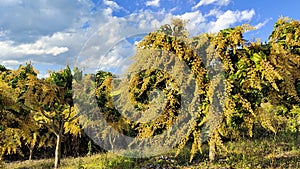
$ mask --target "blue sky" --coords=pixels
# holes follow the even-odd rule
[[[190,20],[187,27],[193,36],[204,32],[216,32],[222,29],[246,23],[249,23],[257,28],[257,30],[246,33],[246,37],[249,41],[256,37],[266,41],[273,28],[273,25],[280,16],[286,16],[300,21],[300,14],[298,10],[300,4],[299,0],[278,1],[264,0],[259,1],[241,0],[129,0],[50,0],[52,1],[40,0],[35,1],[27,0],[0,0],[0,64],[10,68],[16,68],[20,65],[30,61],[40,72],[41,76],[45,76],[48,70],[56,70],[63,67],[67,64],[75,64],[87,69],[92,68],[108,70],[123,69],[120,65],[127,65],[129,60],[125,58],[135,53],[132,43],[142,38],[145,33],[157,29],[160,25],[168,23],[172,17],[177,17]]]

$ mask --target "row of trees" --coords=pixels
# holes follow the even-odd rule
[[[243,33],[252,29],[249,25],[245,25],[220,31],[216,34],[202,34],[191,38],[185,28],[185,22],[175,18],[170,25],[164,25],[158,30],[150,33],[139,43],[136,54],[133,58],[134,62],[129,68],[126,78],[117,80],[112,73],[100,71],[95,74],[84,74],[76,68],[72,71],[69,66],[59,72],[51,72],[49,77],[38,79],[36,71],[30,63],[15,70],[9,70],[2,66],[0,68],[0,157],[13,153],[23,154],[22,150],[27,146],[31,159],[33,150],[41,149],[51,146],[55,146],[55,169],[59,166],[61,155],[61,149],[62,143],[67,141],[67,137],[76,138],[84,142],[88,140],[83,132],[84,128],[101,128],[101,134],[93,133],[103,142],[107,142],[112,150],[116,144],[111,129],[135,139],[131,142],[160,135],[165,131],[170,129],[182,119],[187,125],[179,125],[178,133],[173,133],[180,141],[175,144],[179,152],[187,143],[191,143],[191,161],[197,152],[202,150],[202,144],[206,141],[209,145],[209,159],[214,161],[218,148],[226,149],[223,143],[224,139],[236,140],[246,133],[252,138],[254,127],[258,125],[276,134],[281,130],[293,132],[298,136],[300,120],[300,22],[286,18],[280,18],[275,25],[268,42],[263,43],[259,41],[250,42],[243,39]],[[136,109],[150,117],[154,111],[163,112],[151,121],[131,120],[140,118],[140,114],[131,114]],[[160,93],[153,98],[164,100],[164,105],[154,104],[152,97],[153,92]],[[186,96],[186,92],[192,91],[192,97]],[[109,126],[103,126],[104,120]],[[164,141],[169,142],[174,141],[169,139]],[[123,106],[118,107],[116,102]],[[180,135],[179,139],[176,134]]]
[[[291,129],[297,132],[299,123],[299,98],[300,94],[299,81],[299,66],[300,61],[299,52],[299,21],[292,20],[287,18],[282,18],[277,21],[268,42],[262,43],[258,41],[254,42],[250,42],[243,39],[243,33],[252,28],[247,25],[221,31],[215,35],[207,35],[208,38],[214,50],[213,58],[209,58],[206,62],[213,59],[220,60],[223,65],[225,89],[225,95],[223,107],[220,118],[216,127],[211,128],[210,137],[208,141],[210,148],[210,159],[214,161],[215,155],[215,146],[223,147],[222,138],[239,139],[246,129],[252,138],[253,126],[261,124],[265,128],[270,130],[276,134],[279,130],[279,126],[286,126],[286,129]],[[201,133],[201,124],[210,123],[210,119],[214,119],[219,112],[214,112],[219,109],[203,109],[204,118],[198,120],[197,126]],[[216,93],[209,93],[210,89],[215,86],[209,83],[206,90],[206,96],[208,101],[208,105],[214,106],[212,98]],[[196,44],[195,52],[204,45],[196,38],[188,44]],[[188,45],[185,50],[183,47],[183,51],[188,51]],[[189,59],[190,55],[184,55]]]
[[[178,153],[188,143],[192,143],[190,161],[198,151],[202,151],[203,141],[209,144],[209,159],[214,161],[218,149],[226,149],[222,140],[237,140],[246,134],[251,138],[256,129],[263,128],[274,133],[275,137],[279,131],[292,132],[298,138],[300,110],[299,104],[300,98],[300,22],[287,18],[280,18],[276,23],[268,41],[263,43],[258,40],[251,42],[244,39],[242,34],[253,29],[250,25],[245,25],[223,30],[216,34],[202,34],[191,38],[186,30],[184,21],[174,19],[170,25],[163,25],[159,30],[150,33],[139,43],[136,54],[133,58],[134,62],[128,69],[128,75],[123,82],[118,82],[120,87],[112,88],[113,78],[111,74],[106,74],[106,79],[99,85],[103,94],[98,97],[100,107],[107,108],[103,111],[108,113],[106,120],[110,119],[113,126],[119,130],[142,139],[154,137],[177,125],[178,118],[188,119],[178,132],[185,133],[183,136],[175,132],[175,136],[178,140],[177,134],[181,136],[181,141],[175,145],[178,149]],[[161,112],[156,119],[149,122],[133,121],[121,114],[129,114],[131,118],[140,114],[130,114],[136,109],[151,116],[151,111],[157,111]],[[165,98],[165,105],[151,110],[151,92],[156,89],[161,90]],[[194,78],[196,86],[192,98],[186,97],[184,92],[190,91]],[[169,138],[163,141],[168,143],[174,141]],[[190,113],[196,118],[187,118]],[[187,70],[191,71],[192,76],[188,76]],[[115,103],[121,103],[122,107],[118,109],[119,104]],[[188,109],[181,109],[184,107],[191,107]]]

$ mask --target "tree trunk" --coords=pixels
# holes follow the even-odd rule
[[[29,157],[29,161],[33,160],[32,159],[33,152],[33,148],[31,147],[29,148],[30,152]]]
[[[109,134],[108,138],[109,136],[109,142],[111,146],[111,150],[113,153],[114,149],[114,144],[111,137],[111,134]]]
[[[57,135],[56,145],[55,154],[55,163],[54,168],[56,169],[58,168],[60,164],[61,152],[61,144],[62,134],[59,132]]]
[[[216,145],[214,141],[215,140],[210,140],[209,143],[209,159],[211,162],[215,161],[216,151]]]
[[[298,143],[299,131],[298,132],[299,129],[297,127],[295,142],[296,140],[296,145]]]

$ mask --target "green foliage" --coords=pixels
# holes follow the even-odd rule
[[[93,142],[89,141],[88,146],[88,151],[87,156],[91,156],[92,150],[92,143]]]
[[[70,68],[68,67],[61,72],[53,72],[49,78],[45,79],[37,79],[37,72],[30,63],[25,66],[21,66],[16,70],[1,72],[1,80],[0,82],[1,90],[6,90],[1,95],[0,101],[1,105],[1,118],[3,121],[0,126],[2,127],[1,134],[5,139],[0,139],[1,145],[1,156],[4,154],[16,153],[23,154],[20,150],[21,146],[27,146],[30,151],[30,157],[31,159],[33,149],[44,147],[53,146],[53,138],[51,132],[62,138],[62,134],[70,133],[76,136],[80,134],[81,129],[77,117],[76,118],[77,112],[73,106],[72,95],[72,76]]]
[[[289,113],[293,105],[299,104],[298,82],[299,78],[299,56],[295,52],[298,37],[289,37],[298,30],[297,24],[300,22],[282,18],[278,22],[285,24],[278,24],[270,37],[270,43],[250,42],[243,39],[243,32],[253,29],[249,24],[223,30],[216,34],[206,34],[195,37],[188,38],[188,34],[184,28],[185,22],[174,19],[170,25],[164,25],[157,31],[149,33],[138,45],[137,54],[132,58],[136,61],[129,68],[128,83],[130,87],[128,92],[121,88],[112,94],[111,80],[112,75],[103,71],[98,74],[97,97],[98,103],[110,123],[114,123],[117,128],[127,129],[133,127],[138,136],[145,138],[153,136],[170,127],[178,113],[177,111],[180,107],[180,91],[176,89],[176,85],[168,73],[170,66],[177,71],[181,68],[177,66],[176,59],[185,62],[196,78],[197,94],[201,100],[195,121],[191,123],[190,129],[178,145],[178,150],[182,149],[188,142],[192,140],[190,162],[199,149],[200,153],[203,139],[208,139],[210,147],[210,158],[214,159],[217,147],[226,150],[223,143],[222,138],[239,139],[247,132],[252,138],[254,123],[258,122],[264,127],[275,133],[289,121],[291,127],[294,122],[288,117],[296,116]],[[149,96],[154,89],[162,90],[167,99],[166,113],[164,117],[164,113],[152,123],[137,123],[126,121],[113,107],[111,96],[117,96],[121,103],[133,105],[137,109],[145,112],[150,108]],[[263,107],[263,100],[270,102],[271,108]],[[214,63],[222,62],[221,68],[212,67]],[[171,84],[174,90],[166,89],[166,84]],[[131,103],[122,102],[128,95]],[[150,67],[162,67],[163,71],[159,71]],[[177,80],[189,80],[187,78],[178,76]],[[210,76],[218,74],[218,70],[225,73],[214,77]],[[129,106],[125,106],[124,112],[130,112]],[[224,93],[215,89],[224,87]],[[281,35],[282,31],[290,35]],[[282,44],[287,40],[289,44]],[[214,106],[220,103],[221,107]],[[136,76],[133,72],[139,72]],[[119,94],[122,90],[125,94]],[[217,104],[216,101],[224,101]]]
[[[264,127],[276,133],[288,122],[291,116],[290,111],[293,105],[299,105],[298,79],[299,81],[299,54],[295,53],[298,49],[298,42],[299,38],[297,34],[299,22],[289,19],[280,19],[276,25],[273,33],[271,34],[269,43],[260,43],[259,41],[250,43],[243,39],[243,33],[254,28],[247,25],[240,26],[220,31],[219,33],[189,38],[186,35],[183,22],[177,21],[170,25],[164,25],[158,31],[150,33],[139,43],[137,54],[134,58],[137,62],[132,65],[132,72],[146,69],[145,73],[152,70],[147,70],[147,65],[160,65],[157,61],[161,57],[165,59],[164,51],[172,53],[187,64],[196,78],[198,93],[203,98],[198,114],[199,118],[194,122],[186,136],[179,145],[179,151],[188,142],[192,139],[191,155],[191,160],[196,152],[201,149],[201,137],[203,137],[205,126],[209,126],[209,140],[211,159],[214,159],[216,148],[226,149],[223,145],[222,138],[239,139],[244,135],[244,131],[248,130],[249,137],[253,135],[253,124],[257,121]],[[150,87],[157,87],[154,78],[142,72],[140,76],[130,77],[133,78],[139,78],[131,84],[131,100],[137,108],[143,109],[147,108],[148,100],[147,94],[153,89]],[[219,93],[215,93],[214,85],[218,84],[213,78],[209,77],[211,70],[207,65],[218,60],[223,64],[224,79],[219,81],[219,86],[225,86],[225,97],[216,100],[224,100],[223,108],[215,108],[212,98]],[[153,125],[147,125],[150,130],[145,133],[148,137],[155,133],[153,128],[158,129]],[[263,107],[263,100],[269,101],[271,107]],[[148,56],[146,49],[153,49],[161,52],[150,52]],[[174,32],[181,29],[182,33]],[[140,129],[139,132],[143,133],[144,131]],[[165,79],[169,76],[163,75]],[[203,51],[207,52],[207,56]],[[171,59],[168,63],[172,63]]]
[[[289,118],[287,122],[287,130],[298,134],[298,133],[300,129],[300,108],[297,104],[296,106],[292,106],[294,107],[290,110],[289,114],[290,114]]]
[[[8,70],[4,67],[6,66],[0,65],[0,71],[3,72]]]
[[[259,120],[264,128],[271,130],[273,133],[277,134],[278,132],[283,126],[287,121],[285,115],[287,112],[286,108],[281,106],[274,106],[269,103],[263,103],[259,110],[260,111],[258,116]]]
[[[78,81],[77,82],[82,80],[83,75],[81,69],[80,71],[78,67],[75,67],[73,71],[74,73],[73,78],[74,76],[74,80]]]
[[[36,76],[36,72],[30,63],[25,66],[20,66],[18,70],[11,71],[7,70],[1,73],[0,87],[1,93],[0,101],[1,113],[1,124],[0,122],[1,130],[1,137],[0,141],[1,147],[1,152],[0,156],[3,156],[5,154],[19,153],[20,155],[24,154],[19,150],[23,145],[27,145],[33,148],[37,141],[37,136],[39,127],[34,120],[32,116],[31,112],[25,109],[22,100],[19,100],[20,96],[26,90],[25,81],[32,76]]]
[[[84,169],[84,167],[82,163],[83,163],[82,159],[80,159],[78,163],[77,169]]]

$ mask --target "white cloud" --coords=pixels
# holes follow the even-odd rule
[[[0,63],[6,66],[6,68],[10,69],[14,69],[12,67],[16,65],[25,64],[17,60],[5,60]]]
[[[108,6],[114,9],[121,9],[121,8],[116,2],[108,0],[104,0],[103,3]]]
[[[68,49],[67,47],[49,46],[44,45],[43,42],[39,41],[32,43],[17,45],[15,46],[12,41],[1,41],[0,44],[0,51],[4,51],[1,53],[0,52],[0,57],[6,56],[9,55],[15,56],[32,55],[43,55],[43,54],[56,56],[63,53],[68,51]]]
[[[74,57],[76,57],[82,46],[89,36],[88,31],[93,29],[83,30],[82,25],[86,22],[93,23],[95,22],[102,23],[98,21],[102,19],[104,23],[107,18],[103,17],[99,18],[94,16],[91,12],[92,4],[89,0],[68,0],[62,1],[58,0],[48,1],[35,1],[13,0],[4,0],[0,2],[0,9],[1,13],[0,20],[0,63],[10,67],[17,66],[21,63],[23,64],[29,61],[41,64],[46,63],[44,64],[60,65],[64,66],[67,60],[72,61]],[[17,62],[13,62],[14,59]]]
[[[261,22],[254,26],[256,29],[259,29],[265,26],[271,19],[267,19],[263,22]]]
[[[91,3],[87,0],[69,0],[35,1],[13,0],[5,0],[0,2],[1,19],[0,20],[1,29],[8,32],[6,36],[9,36],[11,40],[22,42],[32,42],[37,40],[40,36],[44,36],[68,29],[72,27],[78,26],[76,24],[80,23],[82,18],[90,14],[89,10],[91,7]]]
[[[217,9],[214,9],[210,10],[208,14],[205,14],[205,17],[213,16],[214,17],[220,17],[218,16],[222,15],[223,12]]]
[[[77,60],[79,66],[92,71],[101,69],[105,70],[112,69],[117,69],[118,66],[123,67],[126,60],[123,60],[125,56],[127,57],[131,54],[133,49],[127,46],[135,46],[133,45],[128,45],[128,43],[123,43],[125,38],[130,37],[139,37],[141,38],[147,34],[147,33],[156,29],[163,23],[166,23],[170,21],[169,19],[165,21],[165,17],[171,16],[169,14],[165,14],[153,13],[149,11],[141,11],[138,13],[132,14],[126,17],[120,18],[111,17],[110,22],[104,25],[99,23],[99,27],[83,47],[81,51]]]
[[[202,14],[200,11],[196,11],[192,12],[187,12],[181,15],[175,16],[178,17],[184,20],[188,20],[189,21],[186,26],[189,32],[193,35],[200,33],[198,32],[200,31],[204,31],[202,30],[201,30],[202,24],[205,23],[206,19]]]
[[[215,4],[219,6],[225,6],[229,4],[231,0],[200,0],[198,4],[193,7],[193,11],[194,10],[200,7],[201,6],[209,5],[211,4]]]
[[[231,11],[229,10],[225,12],[218,10],[211,11],[211,17],[215,17],[216,21],[211,21],[207,19],[208,15],[204,15],[199,10],[191,12],[187,12],[180,15],[173,15],[170,13],[164,11],[159,13],[154,13],[148,10],[140,10],[139,12],[128,16],[119,18],[110,16],[110,22],[104,25],[100,25],[96,32],[89,40],[82,49],[78,61],[81,65],[79,66],[92,70],[97,70],[101,69],[105,70],[112,69],[122,68],[125,62],[124,57],[128,57],[129,53],[131,54],[132,49],[125,45],[118,45],[125,37],[137,35],[149,32],[158,28],[163,24],[170,23],[171,17],[178,17],[185,20],[190,20],[187,24],[187,28],[191,35],[196,35],[202,32],[213,31],[215,32],[221,29],[227,28],[234,25],[234,24],[250,20],[255,14],[254,10],[236,11]]]
[[[15,42],[10,40],[0,41],[0,62],[7,66],[7,60],[15,60],[19,63],[15,63],[14,66],[18,66],[20,62],[23,64],[31,60],[33,63],[46,64],[59,65],[64,67],[68,60],[72,65],[76,57],[81,48],[83,43],[87,40],[88,35],[83,31],[79,31],[77,32],[58,32],[50,36],[43,36],[34,42],[29,43],[25,43]],[[13,63],[14,62],[10,62],[9,66],[13,66]]]
[[[123,73],[130,64],[131,63],[129,58],[134,55],[135,51],[134,46],[135,45],[130,43],[124,39],[111,48],[104,56],[99,59],[99,69],[103,70],[112,69],[114,70],[113,74],[119,73]]]
[[[107,8],[103,10],[104,17],[105,16],[112,16],[113,10],[112,8]]]
[[[148,1],[146,2],[146,6],[152,6],[159,7],[160,5],[160,0],[151,0],[153,1]]]
[[[124,57],[132,54],[132,49],[129,44],[118,44],[125,38],[131,36],[139,36],[159,28],[163,24],[170,23],[171,18],[174,17],[171,11],[162,10],[158,12],[154,12],[142,9],[125,17],[119,17],[113,16],[113,12],[121,9],[127,11],[112,0],[103,0],[103,6],[98,8],[96,12],[91,10],[93,6],[89,0],[69,0],[37,1],[7,0],[5,1],[0,1],[0,11],[4,14],[0,16],[0,63],[11,66],[22,64],[29,60],[43,65],[51,64],[64,66],[68,59],[71,65],[76,62],[77,65],[88,68],[103,69],[116,68],[127,63]],[[250,20],[255,13],[254,10],[236,11],[224,11],[213,9],[207,15],[198,10],[174,16],[191,21],[186,25],[192,36],[207,31],[217,31],[231,26],[238,23]],[[218,2],[214,0],[202,0],[201,6],[210,4],[225,5],[229,3],[229,0],[222,0]],[[160,6],[160,0],[148,0],[145,5],[152,6]],[[88,21],[89,26],[83,29],[82,25]],[[210,21],[211,17],[215,21]]]
[[[228,28],[231,26],[232,26],[237,23],[245,21],[250,21],[255,14],[255,11],[252,9],[253,10],[235,11],[228,10],[221,15],[217,17],[217,20],[213,22],[210,22],[210,27],[208,31],[211,32],[216,32],[220,30]]]

